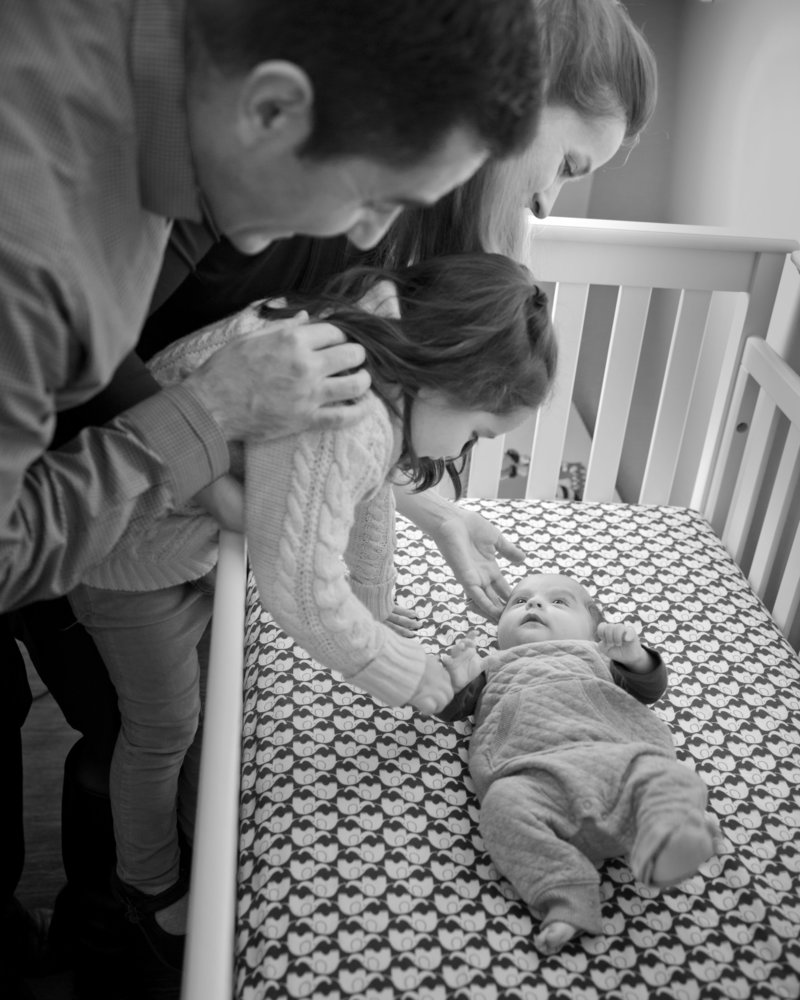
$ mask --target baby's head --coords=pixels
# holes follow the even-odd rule
[[[499,621],[497,635],[498,649],[504,649],[531,642],[565,639],[595,640],[598,624],[603,620],[601,611],[585,588],[569,576],[557,574],[533,574],[523,579],[513,591]]]

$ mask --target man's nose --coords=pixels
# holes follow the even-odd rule
[[[400,213],[401,209],[399,208],[391,213],[373,214],[355,224],[348,232],[348,238],[359,250],[369,250],[377,244]]]

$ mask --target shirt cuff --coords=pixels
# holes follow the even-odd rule
[[[162,461],[171,485],[173,500],[177,507],[187,501],[201,489],[228,471],[230,463],[229,448],[218,425],[196,398],[185,386],[179,384],[168,388],[132,407],[117,421],[129,426],[144,444]]]

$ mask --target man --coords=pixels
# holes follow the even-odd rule
[[[430,203],[468,178],[488,155],[501,157],[525,146],[535,131],[541,89],[536,28],[529,0],[410,0],[387,6],[364,0],[333,4],[310,0],[192,0],[75,0],[55,5],[44,0],[7,0],[0,8],[0,204],[0,434],[0,608],[7,610],[66,592],[109,550],[132,517],[159,517],[227,472],[229,442],[357,418],[369,378],[357,369],[364,355],[329,325],[259,331],[218,353],[191,383],[147,398],[102,428],[90,428],[60,449],[48,452],[57,413],[101,391],[138,338],[173,218],[195,221],[249,254],[292,232],[321,236],[345,232],[359,248],[372,246],[406,204]],[[4,735],[18,741],[20,697],[0,697],[10,719],[0,722]],[[12,643],[3,670],[4,679],[23,668]],[[18,769],[12,766],[11,786],[18,788]]]

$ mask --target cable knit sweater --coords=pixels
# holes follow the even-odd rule
[[[381,622],[392,610],[394,583],[394,500],[387,478],[400,453],[400,439],[384,404],[372,394],[367,414],[358,424],[336,430],[312,431],[248,445],[245,450],[245,517],[249,559],[263,605],[309,655],[387,704],[407,703],[422,677],[426,652],[416,640],[402,637]],[[216,565],[218,529],[216,521],[197,507],[187,507],[156,523],[133,523],[108,558],[84,577],[85,584],[113,590],[155,590],[199,578]],[[163,386],[178,383],[232,337],[245,334],[261,323],[254,305],[235,321],[215,324],[172,344],[149,362],[152,372]]]

